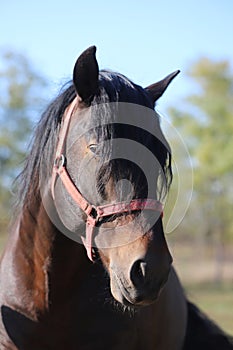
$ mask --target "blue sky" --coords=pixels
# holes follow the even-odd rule
[[[102,0],[94,1],[90,0],[81,2],[76,0],[57,1],[53,0],[42,1],[20,0],[0,0],[1,9],[0,16],[0,47],[7,48],[25,53],[31,60],[36,68],[51,81],[51,89],[47,95],[53,94],[63,82],[71,78],[73,66],[77,57],[84,49],[93,44],[97,46],[97,57],[101,68],[110,68],[124,74],[140,85],[145,86],[158,80],[176,69],[181,69],[182,73],[176,80],[160,103],[166,105],[189,92],[191,87],[184,73],[193,62],[201,56],[207,56],[214,59],[228,59],[233,63],[233,0],[198,0],[156,1],[148,0],[140,1],[126,0],[110,1]]]

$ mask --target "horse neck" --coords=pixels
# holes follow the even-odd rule
[[[49,305],[56,305],[63,298],[67,298],[69,291],[74,291],[74,280],[77,285],[85,272],[85,266],[90,265],[85,255],[83,247],[77,243],[67,238],[57,230],[50,220],[43,205],[40,201],[36,201],[22,212],[8,240],[1,264],[1,282],[5,287],[4,302],[17,310],[19,310],[31,317],[36,319],[49,311]]]

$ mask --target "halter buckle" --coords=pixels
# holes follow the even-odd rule
[[[58,170],[65,166],[66,164],[66,157],[62,154],[60,155],[59,156],[55,158],[54,163],[54,167]]]

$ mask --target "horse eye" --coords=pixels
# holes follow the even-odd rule
[[[97,146],[99,145],[95,144],[92,144],[88,146],[88,147],[92,153],[96,154],[97,152]]]

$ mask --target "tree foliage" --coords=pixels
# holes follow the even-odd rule
[[[194,190],[192,202],[192,208],[195,208],[193,214],[193,218],[189,218],[190,229],[202,231],[212,236],[217,235],[224,241],[228,238],[233,238],[233,189],[232,185],[233,177],[233,76],[229,62],[225,61],[216,62],[206,58],[202,58],[195,63],[188,72],[188,76],[196,84],[195,89],[195,93],[186,97],[182,110],[171,108],[169,112],[175,125],[180,131],[183,136],[188,147],[193,161],[194,175]]]
[[[0,121],[1,125],[0,132],[0,211],[1,219],[0,228],[3,232],[9,219],[11,193],[10,193],[13,180],[18,173],[25,154],[36,113],[43,100],[43,93],[45,85],[45,81],[34,69],[31,63],[24,55],[8,51],[0,52]]]

